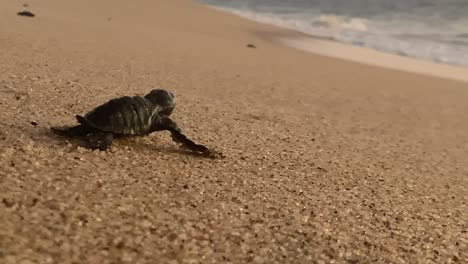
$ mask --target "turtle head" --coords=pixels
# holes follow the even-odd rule
[[[153,105],[162,109],[158,112],[162,115],[168,116],[173,112],[175,105],[175,100],[174,95],[170,92],[166,90],[162,89],[153,89],[149,94],[145,95],[145,98],[150,101]]]

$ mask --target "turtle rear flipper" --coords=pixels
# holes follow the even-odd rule
[[[102,151],[108,150],[112,144],[114,136],[112,133],[100,132],[96,132],[98,133],[92,133],[87,135],[86,138],[88,142],[91,149],[98,149]]]
[[[55,134],[72,138],[78,137],[82,137],[86,136],[89,132],[89,129],[83,125],[79,125],[71,127],[51,127],[51,129]]]
[[[93,127],[94,127],[85,117],[78,115],[76,115],[76,118],[79,123],[86,126]]]

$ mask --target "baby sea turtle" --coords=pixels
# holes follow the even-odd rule
[[[155,89],[143,97],[139,96],[130,97],[128,96],[113,99],[95,108],[84,116],[76,115],[76,119],[81,124],[71,127],[52,127],[51,129],[57,134],[73,138],[86,138],[92,149],[107,150],[111,145],[114,137],[141,136],[146,135],[156,131],[170,131],[173,140],[178,143],[191,150],[209,157],[215,157],[220,154],[208,149],[204,146],[195,143],[184,135],[181,130],[174,121],[169,118],[175,107],[175,101],[174,96],[171,92],[161,89]]]

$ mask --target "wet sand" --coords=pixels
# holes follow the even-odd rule
[[[444,64],[420,59],[412,58],[402,55],[390,54],[370,49],[365,47],[353,46],[332,41],[304,36],[295,32],[294,37],[276,37],[271,36],[272,40],[282,43],[298,49],[308,51],[313,53],[346,60],[358,62],[363,64],[404,71],[419,74],[459,81],[468,82],[468,69],[459,66]]]
[[[26,9],[20,2],[1,0],[0,13],[0,263],[468,263],[468,257],[468,122],[468,87],[466,83],[370,66],[300,51],[268,40],[264,34],[284,34],[284,30],[248,21],[183,0],[147,0],[131,3],[124,1],[74,1],[44,0],[30,3]],[[190,138],[223,152],[227,158],[215,160],[200,158],[178,149],[165,131],[147,137],[117,140],[109,152],[91,151],[49,133],[50,126],[75,124],[75,114],[83,114],[109,99],[125,95],[145,94],[155,87],[165,87],[176,95],[177,107],[172,117]],[[24,9],[32,11],[36,17],[20,17],[15,14]]]

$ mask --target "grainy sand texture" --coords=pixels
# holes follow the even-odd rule
[[[269,40],[265,35],[283,34],[284,30],[248,21],[184,0],[20,1],[0,0],[0,263],[306,263],[468,263],[468,83],[364,65],[296,50]],[[212,160],[195,156],[179,149],[166,131],[145,137],[117,140],[109,152],[92,151],[52,134],[49,126],[75,124],[75,114],[83,114],[112,98],[127,95],[143,95],[156,87],[165,87],[176,95],[177,105],[173,118],[190,138],[225,153],[226,158]],[[36,17],[16,16],[22,10],[32,11]]]

